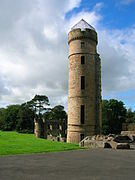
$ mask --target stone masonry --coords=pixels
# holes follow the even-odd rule
[[[37,117],[37,118],[34,119],[35,128],[34,131],[35,137],[39,138],[50,139],[48,140],[62,141],[66,141],[67,129],[67,119],[55,119],[49,120],[41,119]]]
[[[68,94],[68,121],[67,138],[67,142],[72,143],[78,143],[84,138],[91,135],[100,134],[101,128],[101,64],[99,56],[97,53],[96,47],[98,42],[97,38],[97,34],[94,28],[82,19],[81,21],[74,26],[71,30],[68,35],[69,53],[69,71]]]

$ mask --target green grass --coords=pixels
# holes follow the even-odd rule
[[[8,155],[23,154],[40,153],[47,152],[51,152],[62,151],[79,149],[79,146],[76,144],[70,144],[62,142],[56,142],[43,139],[37,138],[35,138],[33,134],[22,134],[15,132],[6,132],[0,131],[0,155]]]

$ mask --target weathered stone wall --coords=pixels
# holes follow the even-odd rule
[[[34,130],[35,137],[40,138],[41,131],[41,127],[39,123],[38,124],[37,120],[34,120],[35,127]]]
[[[67,120],[65,119],[54,119],[50,120],[40,119],[36,118],[34,121],[35,125],[35,127],[34,131],[35,137],[39,138],[43,138],[52,140],[61,141],[66,141],[67,131]]]
[[[135,123],[123,123],[122,126],[122,130],[125,131],[135,131]]]
[[[81,134],[84,134],[85,137],[88,136],[101,133],[100,132],[101,126],[101,66],[100,59],[98,55],[96,50],[97,40],[97,36],[96,32],[90,29],[85,30],[87,31],[82,31],[79,29],[75,29],[71,31],[70,31],[68,36],[69,50],[69,71],[68,94],[68,123],[67,138],[67,142],[78,143],[81,141]],[[85,105],[85,123],[81,124],[80,118],[81,114],[80,109],[81,105]],[[85,89],[81,91],[81,76],[85,76]],[[85,56],[85,63],[81,65],[81,56]],[[84,42],[84,47],[81,47],[81,42]]]
[[[61,138],[66,138],[67,123],[67,120],[65,119],[56,119],[58,120],[52,119],[54,120],[47,120],[45,121],[46,133],[48,137],[49,137],[49,136],[54,138],[54,139],[58,137]]]
[[[35,126],[34,131],[35,137],[40,138],[45,138],[46,137],[44,131],[44,127],[45,129],[44,124],[42,119],[35,118],[34,121]]]

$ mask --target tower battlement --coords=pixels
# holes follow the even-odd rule
[[[91,29],[86,29],[88,28],[81,30],[83,29],[77,28],[79,29],[74,29],[69,32],[68,35],[68,43],[69,45],[71,41],[78,39],[84,39],[91,40],[96,42],[96,45],[98,43],[97,39],[97,35],[96,31],[95,31]]]

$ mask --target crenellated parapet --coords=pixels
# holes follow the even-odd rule
[[[79,39],[84,40],[82,39],[92,40],[92,41],[96,42],[96,45],[98,43],[97,39],[97,35],[96,31],[95,31],[91,29],[87,29],[83,30],[79,29],[75,29],[71,30],[68,34],[68,43],[69,45],[71,41]]]

